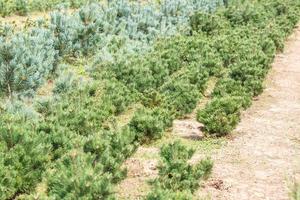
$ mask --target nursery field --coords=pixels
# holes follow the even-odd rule
[[[0,199],[142,199],[157,200],[198,199],[199,187],[213,174],[213,158],[192,159],[198,151],[210,151],[214,148],[220,148],[241,121],[242,114],[263,91],[265,81],[276,54],[284,50],[285,41],[295,28],[300,18],[300,0],[228,0],[166,0],[141,2],[125,0],[95,1],[54,1],[26,0],[14,1],[0,0],[0,15],[4,16],[14,14],[25,15],[31,12],[52,10],[48,17],[31,23],[20,29],[9,23],[0,22]],[[126,197],[126,178],[132,172],[125,164],[139,152],[140,147],[154,145],[159,148],[157,155],[158,164],[154,167],[157,173],[147,184],[148,188],[141,194]],[[171,134],[174,121],[184,119],[193,114],[201,127],[201,139],[190,141]],[[72,12],[68,9],[77,9]]]

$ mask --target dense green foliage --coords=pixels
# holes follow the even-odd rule
[[[0,190],[0,199],[9,199],[18,194],[31,189],[36,184],[41,181],[41,175],[46,167],[46,163],[50,161],[49,154],[51,150],[51,145],[46,143],[43,136],[31,130],[36,130],[36,125],[27,123],[22,119],[11,115],[0,115],[0,143],[1,153],[0,151],[1,159],[0,164],[1,170],[0,175],[1,179]]]
[[[28,199],[114,199],[113,186],[125,177],[127,171],[121,165],[133,153],[138,145],[160,138],[175,118],[181,117],[194,110],[206,87],[207,81],[213,76],[219,79],[212,93],[212,99],[203,110],[198,111],[198,118],[205,126],[205,131],[218,135],[224,135],[233,130],[239,121],[241,111],[251,105],[251,99],[262,92],[264,79],[277,50],[281,50],[285,39],[292,30],[299,18],[300,4],[294,1],[273,0],[245,1],[211,12],[203,12],[198,10],[212,11],[219,2],[196,1],[192,0],[161,1],[158,5],[153,4],[141,5],[125,1],[113,1],[107,5],[93,4],[83,7],[71,15],[62,11],[53,13],[49,23],[42,23],[31,29],[14,35],[8,27],[0,28],[0,94],[4,99],[0,104],[0,169],[0,199],[13,199],[18,196]],[[187,162],[194,152],[177,142],[163,147],[161,153],[160,177],[153,183],[157,193],[150,193],[148,199],[190,199],[193,192],[197,189],[199,180],[205,177],[211,168],[211,162],[207,159],[193,166]],[[126,124],[121,126],[113,121],[131,106],[136,104],[140,105],[134,112]],[[54,79],[53,87],[45,96],[35,93],[50,78],[50,86]],[[87,60],[87,66],[78,66],[74,60]],[[70,73],[83,68],[84,76]],[[44,190],[37,189],[41,184]]]
[[[198,120],[204,124],[207,132],[218,135],[223,135],[228,133],[234,129],[240,120],[240,111],[250,106],[252,97],[260,94],[263,90],[263,81],[270,67],[277,50],[282,50],[283,46],[283,42],[295,26],[299,18],[299,2],[295,1],[261,1],[245,2],[241,4],[232,5],[223,11],[212,14],[197,14],[192,16],[191,25],[195,32],[203,32],[209,34],[212,38],[214,46],[222,58],[223,63],[227,70],[226,75],[220,78],[212,94],[213,100],[202,110],[198,111]]]
[[[153,181],[153,191],[147,195],[147,199],[151,200],[154,199],[158,200],[169,199],[191,199],[193,192],[199,187],[199,183],[200,179],[205,179],[210,175],[212,168],[212,163],[209,159],[205,159],[194,165],[189,164],[189,160],[194,155],[194,150],[187,147],[183,145],[178,141],[164,146],[163,146],[160,153],[161,157],[161,162],[158,167],[159,171],[159,177]]]
[[[211,101],[205,108],[204,110],[200,110],[197,114],[197,119],[203,123],[205,124],[205,131],[219,135],[224,135],[230,132],[235,128],[239,121],[240,117],[241,100],[240,98],[230,97],[223,97],[219,98],[216,98]]]

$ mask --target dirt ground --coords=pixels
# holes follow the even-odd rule
[[[42,19],[47,21],[50,20],[50,13],[54,11],[46,11],[44,12],[40,11],[36,11],[34,12],[30,12],[28,15],[24,16],[15,15],[3,17],[0,16],[0,24],[9,24],[15,26],[17,30],[20,30],[33,23],[38,20]],[[66,13],[71,14],[75,12],[77,10],[73,9],[68,9]]]
[[[289,199],[289,193],[291,181],[295,178],[299,178],[300,172],[300,28],[298,27],[288,41],[284,52],[277,55],[274,63],[266,82],[266,88],[263,94],[254,102],[252,107],[243,114],[242,120],[235,132],[233,140],[229,142],[227,146],[219,151],[214,157],[215,162],[212,178],[207,182],[206,187],[198,192],[199,197],[204,192],[210,195],[212,199],[229,200],[284,200]]]
[[[0,23],[6,23],[14,25],[18,28],[24,28],[27,24],[35,21],[39,19],[44,19],[48,20],[49,18],[49,12],[33,12],[26,16],[21,16],[15,15],[4,17],[0,17]]]

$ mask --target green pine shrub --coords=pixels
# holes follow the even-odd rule
[[[15,9],[18,15],[24,16],[28,14],[29,10],[28,5],[28,0],[15,0]]]
[[[33,106],[35,111],[40,114],[45,116],[49,114],[51,109],[51,106],[54,100],[52,97],[39,97],[41,98],[36,98],[34,103]]]
[[[128,106],[133,102],[135,102],[135,101],[137,97],[135,93],[130,91],[128,87],[124,84],[116,80],[110,80],[105,83],[105,88],[104,86],[105,94],[104,92],[105,99],[104,97],[103,101],[112,103],[114,107],[114,111],[112,111],[116,114],[119,114],[124,111],[125,111]]]
[[[102,164],[98,163],[93,164],[94,157],[90,155],[83,153],[74,149],[66,155],[58,162],[56,164],[54,170],[49,170],[46,181],[47,185],[47,193],[50,198],[59,199],[75,199],[79,198],[84,199],[113,199],[113,192],[111,182],[111,175],[108,173],[104,173]]]
[[[11,0],[0,0],[0,14],[3,18],[4,17],[11,14],[13,12],[14,6],[14,2]]]
[[[206,64],[200,63],[193,63],[195,62],[191,63],[183,70],[176,75],[180,79],[187,79],[190,84],[194,86],[196,86],[197,90],[201,92],[202,93],[204,92],[206,88],[206,84],[210,76],[210,67],[206,66],[202,66]],[[211,64],[213,62],[212,60]]]
[[[282,51],[284,48],[284,44],[285,34],[281,29],[280,31],[280,27],[277,25],[273,25],[278,27],[273,31],[268,33],[268,37],[273,41],[275,45],[277,50]]]
[[[209,35],[217,34],[221,31],[229,26],[229,22],[216,14],[214,14],[203,12],[197,12],[190,17],[190,25],[192,30],[196,32],[201,32],[205,33]]]
[[[254,2],[255,3],[250,3],[246,1],[243,3],[237,3],[236,5],[232,5],[225,9],[224,15],[228,20],[232,26],[241,26],[243,25],[259,23],[264,20],[265,14],[264,16],[264,11],[261,5],[261,4]]]
[[[231,97],[239,97],[241,101],[242,106],[246,109],[247,108],[251,105],[252,97],[251,93],[249,93],[245,87],[243,87],[242,83],[239,81],[234,80],[230,78],[223,78],[225,79],[220,79],[217,83],[213,91],[211,96],[214,98],[218,98],[230,96]]]
[[[159,108],[147,109],[142,109],[138,110],[130,122],[129,126],[136,134],[137,139],[142,141],[144,140],[157,139],[161,138],[162,135],[165,128],[171,126],[172,118],[173,118],[167,110],[162,109],[158,107]]]
[[[23,119],[13,115],[2,113],[0,116],[0,150],[1,148],[0,157],[0,165],[1,169],[0,176],[1,180],[0,183],[0,199],[10,199],[21,193],[27,193],[31,192],[35,185],[41,181],[41,176],[43,172],[47,167],[47,165],[51,159],[51,149],[50,145],[44,142],[45,140],[43,136],[36,133],[34,128],[35,124],[29,124]]]
[[[189,79],[184,78],[179,78],[175,77],[175,78],[170,80],[163,85],[161,89],[161,92],[164,96],[163,106],[167,108],[168,110],[172,110],[176,116],[182,116],[185,114],[189,113],[196,107],[198,100],[200,96],[200,92],[199,91],[195,85],[189,83]]]
[[[249,92],[254,96],[256,96],[260,94],[263,90],[263,81],[266,75],[266,71],[263,67],[263,65],[259,65],[255,63],[252,63],[248,61],[244,61],[237,64],[231,67],[230,75],[229,76],[233,79],[237,81],[240,81],[247,90]]]
[[[225,67],[227,67],[227,73],[228,77],[223,77],[217,84],[212,94],[213,98],[212,102],[208,104],[204,110],[198,112],[198,120],[204,123],[206,132],[222,135],[227,133],[234,129],[239,120],[239,114],[241,109],[250,106],[252,97],[260,94],[263,89],[263,82],[274,58],[276,50],[282,50],[284,41],[299,19],[299,14],[295,14],[296,9],[299,13],[299,3],[291,1],[266,1],[256,2],[246,2],[238,4],[234,3],[224,10],[220,10],[219,15],[225,17],[230,23],[230,28],[224,29],[220,28],[221,32],[212,40],[213,46],[218,52],[222,59]],[[226,110],[228,106],[232,110]]]
[[[121,180],[125,177],[126,173],[126,169],[122,169],[122,165],[126,158],[128,158],[135,150],[138,144],[136,138],[136,133],[126,126],[120,130],[108,131],[103,131],[99,133],[91,134],[87,139],[83,147],[85,153],[90,153],[95,156],[93,163],[94,162],[101,163],[103,168],[103,172],[111,174],[112,180],[115,183]],[[96,141],[95,138],[99,138]]]
[[[237,97],[233,97],[225,96],[227,97],[215,98],[202,110],[198,110],[197,115],[197,120],[204,124],[204,130],[210,134],[214,134],[218,136],[222,136],[227,134],[231,132],[236,126],[240,120],[240,108],[242,107],[242,103],[241,98]]]
[[[67,127],[69,130],[82,135],[87,135],[91,132],[97,131],[102,127],[102,123],[112,115],[116,115],[123,111],[134,101],[135,97],[124,85],[114,80],[108,81],[102,80],[104,81],[97,81],[84,83],[83,85],[75,89],[75,88],[69,92],[61,95],[61,100],[54,104],[49,112],[47,118],[49,124],[55,124],[60,126],[63,128]]]
[[[211,160],[207,159],[202,160],[198,163],[194,165],[189,164],[188,162],[194,154],[194,150],[183,145],[178,141],[165,145],[161,149],[160,155],[161,157],[161,161],[158,167],[159,171],[159,176],[153,182],[153,192],[148,194],[147,199],[187,199],[191,197],[193,193],[199,186],[199,181],[205,179],[210,175],[213,165]]]
[[[262,31],[261,37],[260,40],[260,45],[263,52],[267,57],[267,61],[265,61],[269,64],[271,64],[273,60],[275,57],[276,52],[277,48],[276,50],[276,45],[274,41],[267,35],[269,34],[265,35],[265,32]]]

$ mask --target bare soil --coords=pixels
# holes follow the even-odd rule
[[[0,17],[0,23],[6,23],[14,25],[18,28],[24,28],[24,26],[28,25],[28,24],[33,22],[39,19],[44,19],[48,20],[50,16],[49,17],[49,12],[33,12],[26,16],[23,16],[15,15],[4,17]]]
[[[128,171],[127,172],[127,178],[118,185],[116,189],[117,197],[119,199],[136,199],[134,200],[142,199],[147,193],[150,189],[149,181],[157,177],[158,173],[157,169],[159,149],[154,147],[140,147],[135,154],[124,163],[124,167],[126,167]]]
[[[14,15],[3,17],[0,16],[0,23],[13,25],[15,26],[17,30],[22,29],[26,27],[40,19],[48,21],[49,19],[50,21],[50,13],[54,11],[44,11],[46,12],[40,11],[33,11],[35,12],[31,12],[27,15],[26,16]],[[72,14],[72,13],[77,10],[74,9],[68,9],[67,12],[68,14]]]

